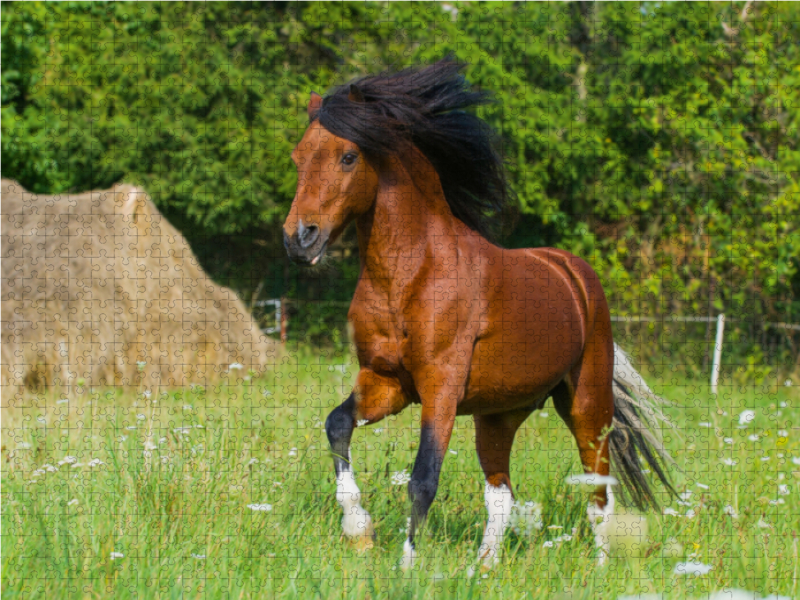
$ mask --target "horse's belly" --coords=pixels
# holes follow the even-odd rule
[[[517,323],[515,327],[506,327],[501,335],[489,336],[478,341],[474,348],[465,398],[459,407],[459,413],[466,414],[501,412],[533,405],[544,398],[563,378],[580,357],[582,344],[572,327],[558,328],[527,326]]]

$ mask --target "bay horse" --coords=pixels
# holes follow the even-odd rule
[[[375,532],[370,514],[362,507],[350,460],[350,440],[355,426],[372,425],[414,403],[421,403],[421,427],[418,451],[408,487],[411,504],[410,525],[401,563],[404,569],[413,565],[417,536],[437,492],[439,478],[456,416],[473,415],[477,454],[485,476],[485,498],[488,520],[478,558],[484,569],[496,564],[513,501],[509,462],[514,436],[521,424],[549,398],[575,438],[584,472],[608,476],[612,463],[622,481],[622,499],[641,507],[658,505],[641,469],[640,454],[672,494],[663,463],[669,458],[653,430],[661,417],[652,393],[613,342],[609,308],[599,278],[585,261],[558,248],[504,249],[490,241],[490,223],[513,199],[491,127],[467,109],[488,101],[489,94],[472,89],[455,61],[449,57],[427,67],[361,78],[334,90],[325,99],[313,92],[307,108],[310,124],[292,154],[298,175],[297,191],[284,226],[284,243],[291,260],[315,266],[349,223],[356,222],[360,259],[360,275],[349,312],[360,369],[352,393],[325,421],[333,459],[344,534],[370,545]],[[588,515],[606,515],[609,490],[604,479],[593,490]]]

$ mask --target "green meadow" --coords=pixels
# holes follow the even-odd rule
[[[304,348],[289,354],[267,377],[254,379],[234,369],[222,384],[175,389],[141,388],[137,391],[81,389],[4,396],[2,428],[2,598],[504,598],[616,598],[646,593],[665,598],[701,598],[730,587],[755,593],[798,598],[798,533],[800,529],[800,396],[797,385],[721,386],[718,396],[709,394],[707,382],[650,379],[651,386],[673,402],[665,411],[677,428],[662,432],[677,465],[671,471],[680,499],[664,498],[662,511],[649,513],[635,545],[623,532],[613,542],[610,561],[600,567],[592,529],[586,518],[587,493],[564,482],[568,475],[581,472],[574,442],[550,403],[531,416],[518,435],[511,469],[517,500],[541,504],[541,523],[506,535],[501,563],[491,572],[470,577],[485,524],[484,483],[475,453],[471,418],[458,418],[435,504],[418,547],[419,562],[406,574],[398,568],[409,509],[406,486],[392,483],[411,471],[418,441],[419,406],[353,434],[352,458],[364,505],[376,521],[377,541],[373,549],[360,553],[340,536],[341,511],[335,500],[335,482],[323,424],[329,411],[348,394],[358,368],[351,356],[322,356]]]

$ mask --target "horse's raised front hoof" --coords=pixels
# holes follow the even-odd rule
[[[370,531],[357,536],[345,536],[350,546],[358,552],[364,552],[373,548],[375,544],[376,538],[375,531],[370,529]]]
[[[343,520],[343,534],[350,546],[360,552],[368,550],[374,547],[376,535],[371,517],[362,508],[362,512],[346,515]]]

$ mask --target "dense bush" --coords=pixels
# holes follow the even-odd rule
[[[322,92],[350,77],[391,67],[430,63],[450,52],[470,65],[467,74],[472,83],[496,91],[498,102],[480,111],[502,134],[510,173],[522,206],[517,228],[504,239],[507,245],[557,245],[588,258],[604,278],[615,312],[631,314],[708,314],[720,311],[750,318],[800,322],[800,226],[800,151],[797,131],[800,97],[800,7],[791,3],[451,3],[3,3],[2,176],[16,178],[33,191],[53,193],[104,187],[123,179],[145,185],[160,208],[192,242],[206,268],[249,300],[254,294],[340,300],[351,294],[356,272],[354,255],[315,280],[284,264],[279,229],[297,183],[289,155],[306,125],[305,107],[310,90]]]

